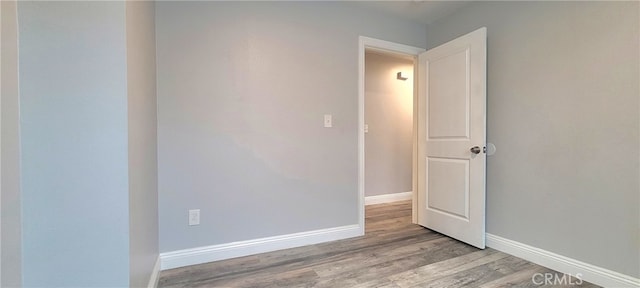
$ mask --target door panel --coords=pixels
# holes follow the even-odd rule
[[[463,219],[468,219],[468,211],[469,185],[468,181],[469,169],[469,160],[428,157],[427,174],[427,188],[429,192],[427,200],[427,209],[450,215],[459,217]]]
[[[419,55],[418,92],[418,184],[418,224],[478,247],[485,248],[485,178],[486,156],[482,151],[486,141],[486,28],[482,28]],[[476,154],[471,151],[473,146],[478,146],[480,153]]]
[[[468,112],[469,104],[468,77],[468,48],[455,54],[430,61],[428,66],[430,79],[429,94],[429,109],[428,113],[429,117],[429,139],[449,139],[454,138],[465,139],[469,139],[469,125]],[[449,107],[446,110],[440,109],[442,107]]]

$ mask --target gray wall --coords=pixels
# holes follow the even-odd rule
[[[639,2],[481,2],[472,4],[447,18],[429,25],[427,31],[428,46],[433,47],[483,26],[488,27],[488,141],[497,145],[497,153],[487,159],[487,231],[493,234],[636,277],[640,276],[640,249],[638,242],[640,230],[639,200],[639,84]]]
[[[159,253],[158,246],[157,143],[156,127],[157,123],[155,45],[155,8],[153,2],[126,2],[127,73],[128,95],[128,122],[129,186],[130,280],[131,287],[142,287],[147,285]]]
[[[412,160],[413,138],[412,130],[413,122],[413,60],[376,53],[367,52],[365,56],[365,121],[369,129],[365,136],[365,196],[371,196],[412,191]],[[402,81],[397,79],[396,72],[401,72],[409,79]]]
[[[358,36],[362,35],[421,47],[425,45],[425,26],[360,10],[346,3],[292,2],[283,3],[245,2],[158,2],[156,6],[158,101],[160,252],[354,224],[358,223],[357,154],[357,128]],[[201,208],[201,225],[187,226],[187,210]],[[333,114],[334,128],[323,128],[323,114]]]
[[[23,281],[25,286],[127,286],[129,282],[129,198],[127,142],[127,82],[125,20],[125,2],[19,2],[18,7],[19,47],[20,105],[22,164]]]
[[[1,185],[1,221],[0,225],[1,237],[1,268],[0,272],[1,278],[0,287],[13,287],[21,285],[22,266],[21,231],[20,172],[19,114],[18,110],[19,104],[18,63],[17,10],[15,1],[1,1],[1,37],[0,41],[1,49],[1,80],[1,121],[1,164],[2,168]]]

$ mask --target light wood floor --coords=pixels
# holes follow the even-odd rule
[[[560,278],[562,274],[489,248],[481,250],[411,223],[411,206],[409,201],[388,204],[372,205],[366,207],[366,235],[361,237],[302,247],[162,271],[159,282],[159,287],[553,287],[532,283],[532,276],[536,273],[554,273]],[[599,287],[584,281],[580,287]],[[579,280],[572,278],[573,284]]]

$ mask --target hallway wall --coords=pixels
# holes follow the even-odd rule
[[[365,135],[365,196],[372,196],[412,191],[413,119],[413,90],[414,80],[413,60],[368,51],[365,55],[365,122],[368,126],[368,131]],[[397,71],[409,79],[399,81],[396,76]]]

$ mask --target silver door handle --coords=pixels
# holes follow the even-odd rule
[[[471,153],[478,154],[481,152],[481,148],[479,146],[475,146],[470,148]]]

